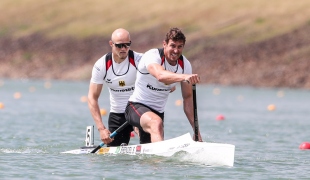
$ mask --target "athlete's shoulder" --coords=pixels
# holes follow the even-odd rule
[[[192,72],[192,67],[190,61],[183,55],[182,54],[183,57],[184,71],[185,74],[191,74]]]
[[[185,61],[189,63],[191,62],[182,54],[184,63]]]
[[[93,67],[92,74],[90,82],[97,84],[103,84],[104,82],[103,77],[104,77],[106,73],[105,68],[106,66],[105,61],[106,55],[103,55],[102,57],[97,60]]]
[[[142,57],[144,53],[140,53],[135,51],[133,51],[134,57],[135,62],[139,62]]]
[[[142,56],[144,54],[139,52],[133,51],[133,52],[135,56]]]
[[[104,55],[95,62],[94,67],[96,67],[96,69],[100,71],[101,69],[105,67],[105,62],[106,54]]]
[[[153,48],[155,49],[151,49],[145,52],[143,56],[144,59],[144,57],[149,59],[149,58],[153,59],[154,58],[160,58],[160,56],[159,52],[157,48]]]
[[[158,48],[154,48],[152,49],[151,49],[145,52],[145,54],[148,53],[148,54],[151,53],[158,53],[158,51],[159,53]]]

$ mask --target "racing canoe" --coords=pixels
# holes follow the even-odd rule
[[[234,162],[235,146],[230,144],[199,142],[193,141],[190,133],[187,133],[178,137],[159,142],[144,144],[133,145],[112,147],[102,147],[95,153],[100,154],[127,154],[131,155],[148,154],[162,156],[171,156],[178,152],[185,152],[191,155],[195,158],[200,159],[204,158],[204,162],[208,163],[208,165],[233,166]],[[96,146],[91,145],[89,146],[85,146],[78,149],[66,151],[61,153],[78,154],[89,154]]]

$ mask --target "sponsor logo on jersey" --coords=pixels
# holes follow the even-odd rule
[[[133,91],[134,89],[134,87],[129,87],[131,88],[121,89],[114,89],[110,88],[111,91],[118,92],[124,92]]]
[[[171,89],[170,88],[166,89],[164,89],[156,88],[149,84],[148,83],[146,87],[154,91],[171,91]]]
[[[121,86],[121,87],[125,86],[125,81],[121,80],[120,82],[119,80],[119,86]]]
[[[108,79],[107,78],[106,83],[110,83],[111,84],[112,83],[111,79]]]

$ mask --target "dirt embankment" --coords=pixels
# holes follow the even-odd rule
[[[310,89],[310,25],[306,25],[289,33],[261,42],[244,45],[237,40],[231,40],[230,36],[222,37],[201,39],[196,41],[186,42],[186,52],[190,55],[184,54],[192,63],[193,71],[201,76],[203,83],[207,83],[227,85],[242,85],[262,87],[279,87],[302,88]],[[80,40],[69,37],[65,37],[54,39],[48,39],[38,33],[33,35],[16,39],[9,37],[4,37],[0,39],[0,77],[7,78],[35,78],[77,80],[87,80],[90,78],[92,66],[96,60],[106,53],[110,51],[108,44],[109,37],[91,37]],[[132,49],[142,52],[155,47],[162,41],[162,35],[151,30],[146,32],[132,33],[133,44]]]

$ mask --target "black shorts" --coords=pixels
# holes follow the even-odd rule
[[[156,114],[164,121],[164,113],[160,113],[157,111],[143,104],[134,102],[128,102],[125,112],[125,116],[127,120],[131,125],[139,128],[140,144],[149,143],[151,142],[150,134],[144,131],[143,130],[140,124],[140,118],[145,112],[149,112],[150,111]]]
[[[117,133],[117,135],[115,136],[113,141],[106,146],[118,146],[122,144],[123,143],[129,144],[130,139],[130,135],[133,130],[133,127],[130,125],[126,126],[124,129]],[[113,132],[123,124],[126,122],[125,115],[124,113],[116,113],[110,112],[108,120],[108,124],[109,130],[111,133]]]

